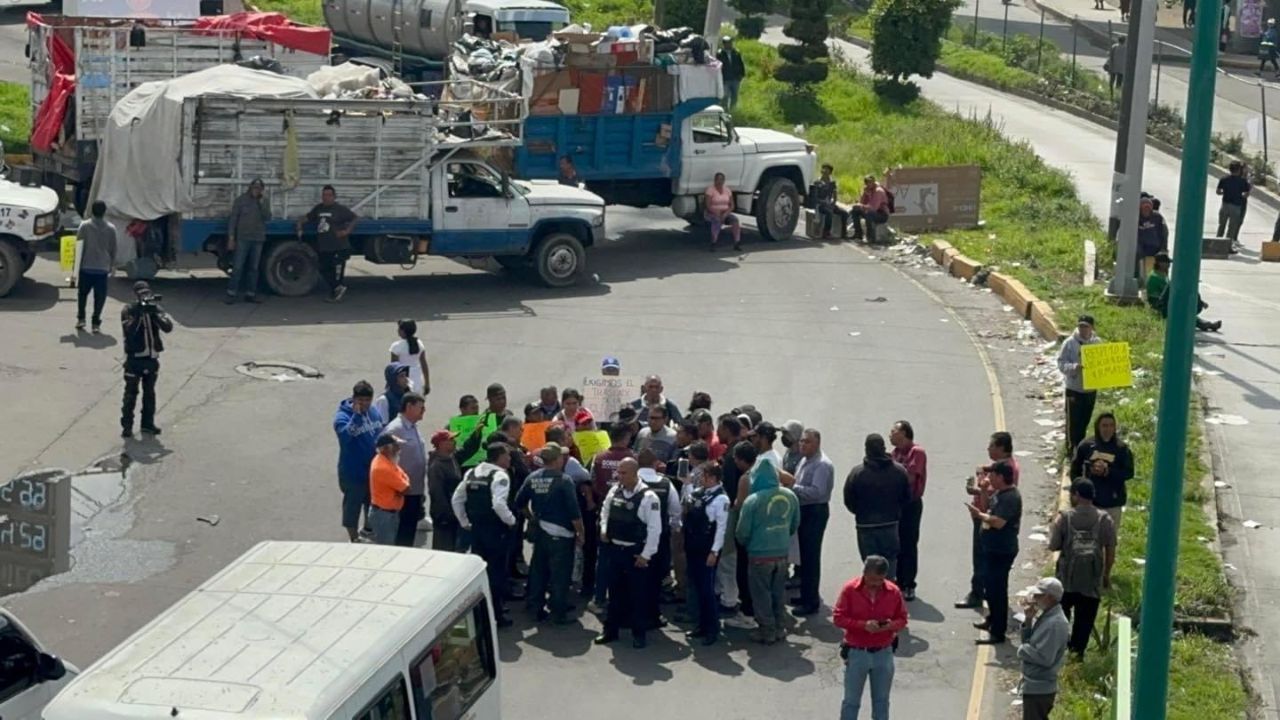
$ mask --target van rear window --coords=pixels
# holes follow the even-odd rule
[[[460,720],[490,685],[496,676],[496,664],[486,601],[482,598],[411,664],[410,675],[417,718],[431,720]]]

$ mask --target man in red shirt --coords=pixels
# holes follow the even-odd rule
[[[874,175],[867,175],[864,179],[864,187],[858,204],[854,205],[850,210],[853,232],[853,240],[863,239],[863,221],[865,220],[867,242],[875,242],[874,224],[880,224],[887,223],[889,218],[889,200],[887,191],[878,183]]]
[[[628,429],[620,425],[616,425],[609,430],[611,446],[595,455],[591,463],[592,485],[592,504],[596,509],[602,505],[609,490],[617,482],[619,466],[623,460],[636,457],[629,447],[633,436]],[[599,613],[604,611],[607,598],[608,554],[600,551],[599,537],[588,536],[583,548],[584,566],[583,595],[593,589],[594,595],[588,606],[589,611]],[[584,522],[599,517],[593,514],[591,518],[584,518]],[[589,572],[586,568],[594,568],[594,572]]]
[[[833,624],[844,631],[841,654],[845,659],[845,692],[841,708],[840,720],[857,720],[864,688],[869,678],[871,689],[872,720],[888,720],[890,692],[894,673],[893,646],[897,633],[906,628],[908,621],[906,605],[898,586],[887,579],[890,562],[881,556],[871,555],[865,559],[863,575],[846,582],[833,608]]]
[[[1011,433],[1000,431],[992,434],[987,449],[990,465],[978,466],[965,489],[973,498],[973,504],[981,511],[986,511],[989,506],[989,500],[993,492],[987,479],[990,467],[996,463],[1007,463],[1012,469],[1012,485],[1017,487],[1021,470],[1014,454],[1013,441]],[[968,594],[955,603],[956,609],[970,609],[981,608],[984,600],[982,572],[983,558],[979,543],[980,541],[981,523],[975,520],[973,524],[972,537],[972,565],[971,588]]]
[[[914,443],[914,429],[908,421],[900,420],[893,425],[889,434],[890,443],[893,447],[891,458],[907,470],[912,500],[903,511],[898,527],[900,547],[896,579],[906,601],[914,601],[919,559],[918,548],[923,508],[922,500],[927,480],[927,457],[924,448]]]
[[[697,426],[698,438],[708,444],[711,461],[718,461],[724,454],[727,448],[720,440],[716,431],[715,421],[709,410],[699,409],[690,415]]]

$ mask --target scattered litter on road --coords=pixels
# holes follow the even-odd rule
[[[1231,414],[1217,414],[1206,417],[1205,422],[1210,424],[1221,425],[1241,426],[1249,424],[1248,420],[1242,416]]]
[[[887,298],[883,296],[877,296],[873,298],[864,298],[864,302],[880,303],[887,302]]]
[[[1236,566],[1230,563],[1224,563],[1224,568],[1229,569],[1227,570],[1235,571],[1237,570]]]
[[[1025,570],[1030,570],[1034,568],[1035,564],[1029,561],[1022,564],[1021,568]]]
[[[861,332],[858,332],[854,331],[856,332],[851,332],[848,334],[852,337],[856,337],[861,335]]]
[[[1043,533],[1036,532],[1028,535],[1028,539],[1030,540],[1047,543],[1049,539],[1047,535]]]
[[[834,305],[830,307],[830,311],[837,311],[839,310],[838,306],[834,306]]]
[[[1001,309],[1005,312],[1011,312],[1013,311],[1013,307],[1008,305],[1004,305]]]
[[[1263,527],[1262,523],[1252,520],[1247,520],[1242,522],[1243,526],[1249,529],[1257,529]]]
[[[197,516],[197,521],[204,522],[212,526],[217,526],[220,522],[220,516],[215,514],[204,516]]]
[[[1219,480],[1214,482],[1214,487],[1220,489],[1230,488],[1231,486],[1230,484],[1224,481]]]
[[[1022,451],[1017,451],[1013,454],[1018,457],[1027,457],[1033,455],[1032,451],[1020,450]]]
[[[1197,536],[1197,541],[1202,543],[1209,544],[1211,541],[1211,539],[1204,536]]]
[[[1036,418],[1034,422],[1038,425],[1045,427],[1055,427],[1059,425],[1059,423],[1057,420],[1045,418]]]
[[[944,323],[948,323],[949,321],[949,319],[945,318],[940,318],[939,321]]]

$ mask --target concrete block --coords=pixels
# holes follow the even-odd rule
[[[822,235],[821,224],[820,220],[816,211],[810,208],[804,208],[804,220],[805,234],[809,239],[816,240],[820,240]]]
[[[1053,309],[1045,302],[1037,299],[1030,304],[1030,320],[1043,339],[1054,341],[1060,340],[1064,336],[1057,324]]]
[[[1013,278],[1000,272],[992,272],[988,274],[986,285],[998,296],[1003,297],[1008,283]]]
[[[930,255],[935,262],[942,266],[944,259],[944,254],[946,250],[952,250],[953,246],[948,242],[940,240],[935,240],[930,245]]]
[[[1030,318],[1030,304],[1038,299],[1025,285],[1015,278],[1006,278],[1004,291],[1000,294],[1006,303],[1013,307],[1021,318]]]
[[[1202,257],[1205,259],[1228,259],[1231,254],[1232,244],[1230,238],[1207,237],[1202,238]]]
[[[948,269],[949,273],[960,278],[967,280],[971,279],[981,268],[982,264],[961,254],[958,254],[952,257]]]
[[[1265,241],[1262,243],[1261,260],[1267,262],[1280,262],[1280,242],[1270,241]]]

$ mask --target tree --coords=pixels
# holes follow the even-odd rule
[[[659,25],[665,28],[690,27],[701,33],[705,23],[708,4],[707,0],[666,0],[663,16],[659,21]]]
[[[734,20],[734,25],[741,37],[748,39],[758,39],[762,35],[765,24],[764,15],[770,12],[773,8],[773,0],[729,0],[729,4],[742,16]]]
[[[873,26],[872,71],[888,78],[888,82],[877,82],[877,90],[900,95],[909,86],[918,92],[918,87],[904,79],[912,74],[931,78],[941,51],[941,40],[950,27],[953,11],[961,5],[960,0],[875,0],[871,12]]]
[[[829,68],[827,61],[828,49],[826,45],[829,29],[827,17],[831,0],[791,0],[790,20],[784,27],[783,33],[799,43],[780,46],[779,53],[784,62],[776,72],[777,79],[803,87],[824,81],[827,76]]]

